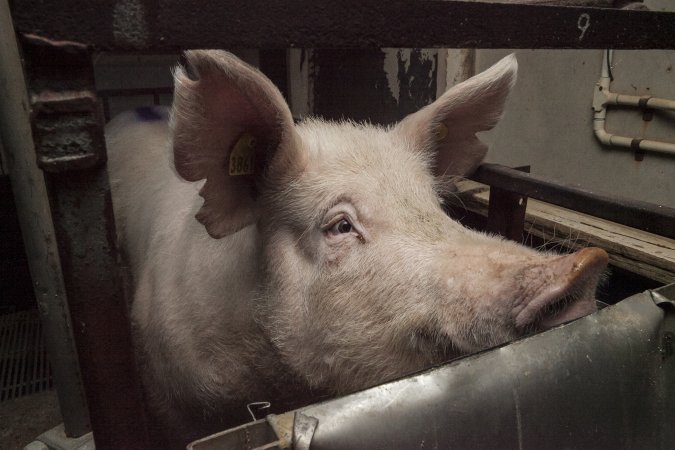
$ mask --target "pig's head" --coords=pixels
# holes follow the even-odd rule
[[[442,203],[453,177],[469,175],[481,162],[487,148],[475,135],[496,125],[516,75],[517,64],[514,55],[505,58],[490,69],[448,90],[441,98],[392,127],[384,128],[367,124],[306,120],[295,126],[285,99],[266,77],[223,51],[190,51],[186,56],[196,75],[192,79],[181,69],[177,70],[173,118],[175,167],[187,181],[207,180],[200,193],[205,201],[197,216],[213,238],[237,239],[239,229],[256,225],[260,241],[260,284],[257,300],[258,321],[286,365],[312,386],[343,393],[408,373],[444,359],[493,346],[538,329],[544,329],[595,311],[594,294],[597,281],[607,262],[607,255],[600,249],[588,249],[566,256],[542,253],[505,240],[466,229],[443,213]],[[237,165],[241,156],[252,164]]]

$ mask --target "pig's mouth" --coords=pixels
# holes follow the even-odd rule
[[[542,309],[538,314],[536,322],[540,328],[547,329],[576,319],[596,311],[595,300],[592,296],[584,295],[580,298],[576,295],[567,295],[546,305]]]
[[[596,248],[587,248],[570,255],[560,257],[546,263],[546,267],[551,270],[547,274],[548,282],[530,297],[522,302],[525,306],[515,312],[511,319],[490,321],[490,320],[477,321],[476,326],[462,333],[446,332],[444,327],[421,328],[413,331],[411,338],[411,345],[430,361],[448,361],[464,355],[495,346],[533,333],[540,332],[585,316],[596,311],[595,291],[599,278],[607,266],[608,256],[603,250]]]
[[[588,248],[562,258],[556,263],[556,271],[560,274],[557,279],[537,294],[517,315],[515,321],[516,327],[520,329],[546,330],[556,326],[579,318],[596,311],[595,290],[599,278],[607,265],[608,259],[606,252],[597,248]]]
[[[411,339],[414,348],[424,354],[429,362],[448,361],[466,354],[455,346],[453,341],[450,337],[439,331],[433,332],[425,328],[421,328],[414,331]]]

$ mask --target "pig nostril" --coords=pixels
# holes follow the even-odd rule
[[[602,272],[606,267],[608,260],[608,255],[604,250],[591,247],[579,251],[573,254],[556,259],[551,267],[551,272],[556,276],[538,294],[526,302],[526,306],[516,314],[516,326],[522,329],[532,325],[540,329],[546,329],[584,316],[596,310],[594,298],[594,288]]]

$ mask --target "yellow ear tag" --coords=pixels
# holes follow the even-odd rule
[[[234,146],[230,154],[229,165],[229,175],[232,176],[249,175],[254,173],[256,139],[251,135],[245,132],[239,139]]]
[[[433,131],[434,139],[438,142],[442,141],[446,138],[448,134],[448,130],[446,126],[442,124],[439,124]]]

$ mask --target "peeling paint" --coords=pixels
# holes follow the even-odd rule
[[[399,88],[398,102],[399,106],[399,113],[403,116],[411,113],[433,102],[436,97],[436,74],[438,63],[438,51],[425,49],[406,49],[400,50],[397,54],[397,76]]]
[[[356,121],[365,120],[382,124],[390,124],[427,105],[435,100],[437,87],[437,73],[439,52],[437,50],[388,48],[383,50],[315,50],[315,66],[319,71],[315,78],[315,113],[329,119],[341,119],[346,113]]]
[[[475,74],[475,49],[451,49],[446,52],[446,84],[447,88],[451,87],[459,83],[468,79]]]
[[[312,50],[308,49],[289,49],[288,54],[288,96],[289,102],[293,116],[297,119],[303,118],[313,114],[314,110],[313,99],[313,82],[318,73],[318,69],[312,62]]]
[[[407,52],[409,57],[410,49],[385,49],[383,51],[385,56],[384,58],[383,69],[387,79],[390,92],[397,103],[399,102],[400,92],[400,86],[398,76],[398,61],[402,52]]]
[[[426,89],[436,82],[436,74],[438,63],[438,51],[425,49],[385,49],[384,52],[385,57],[383,67],[388,83],[389,89],[394,99],[400,104],[402,89],[404,96],[409,96],[412,87]],[[434,97],[429,97],[429,101],[433,101]],[[422,97],[428,98],[426,92]]]

